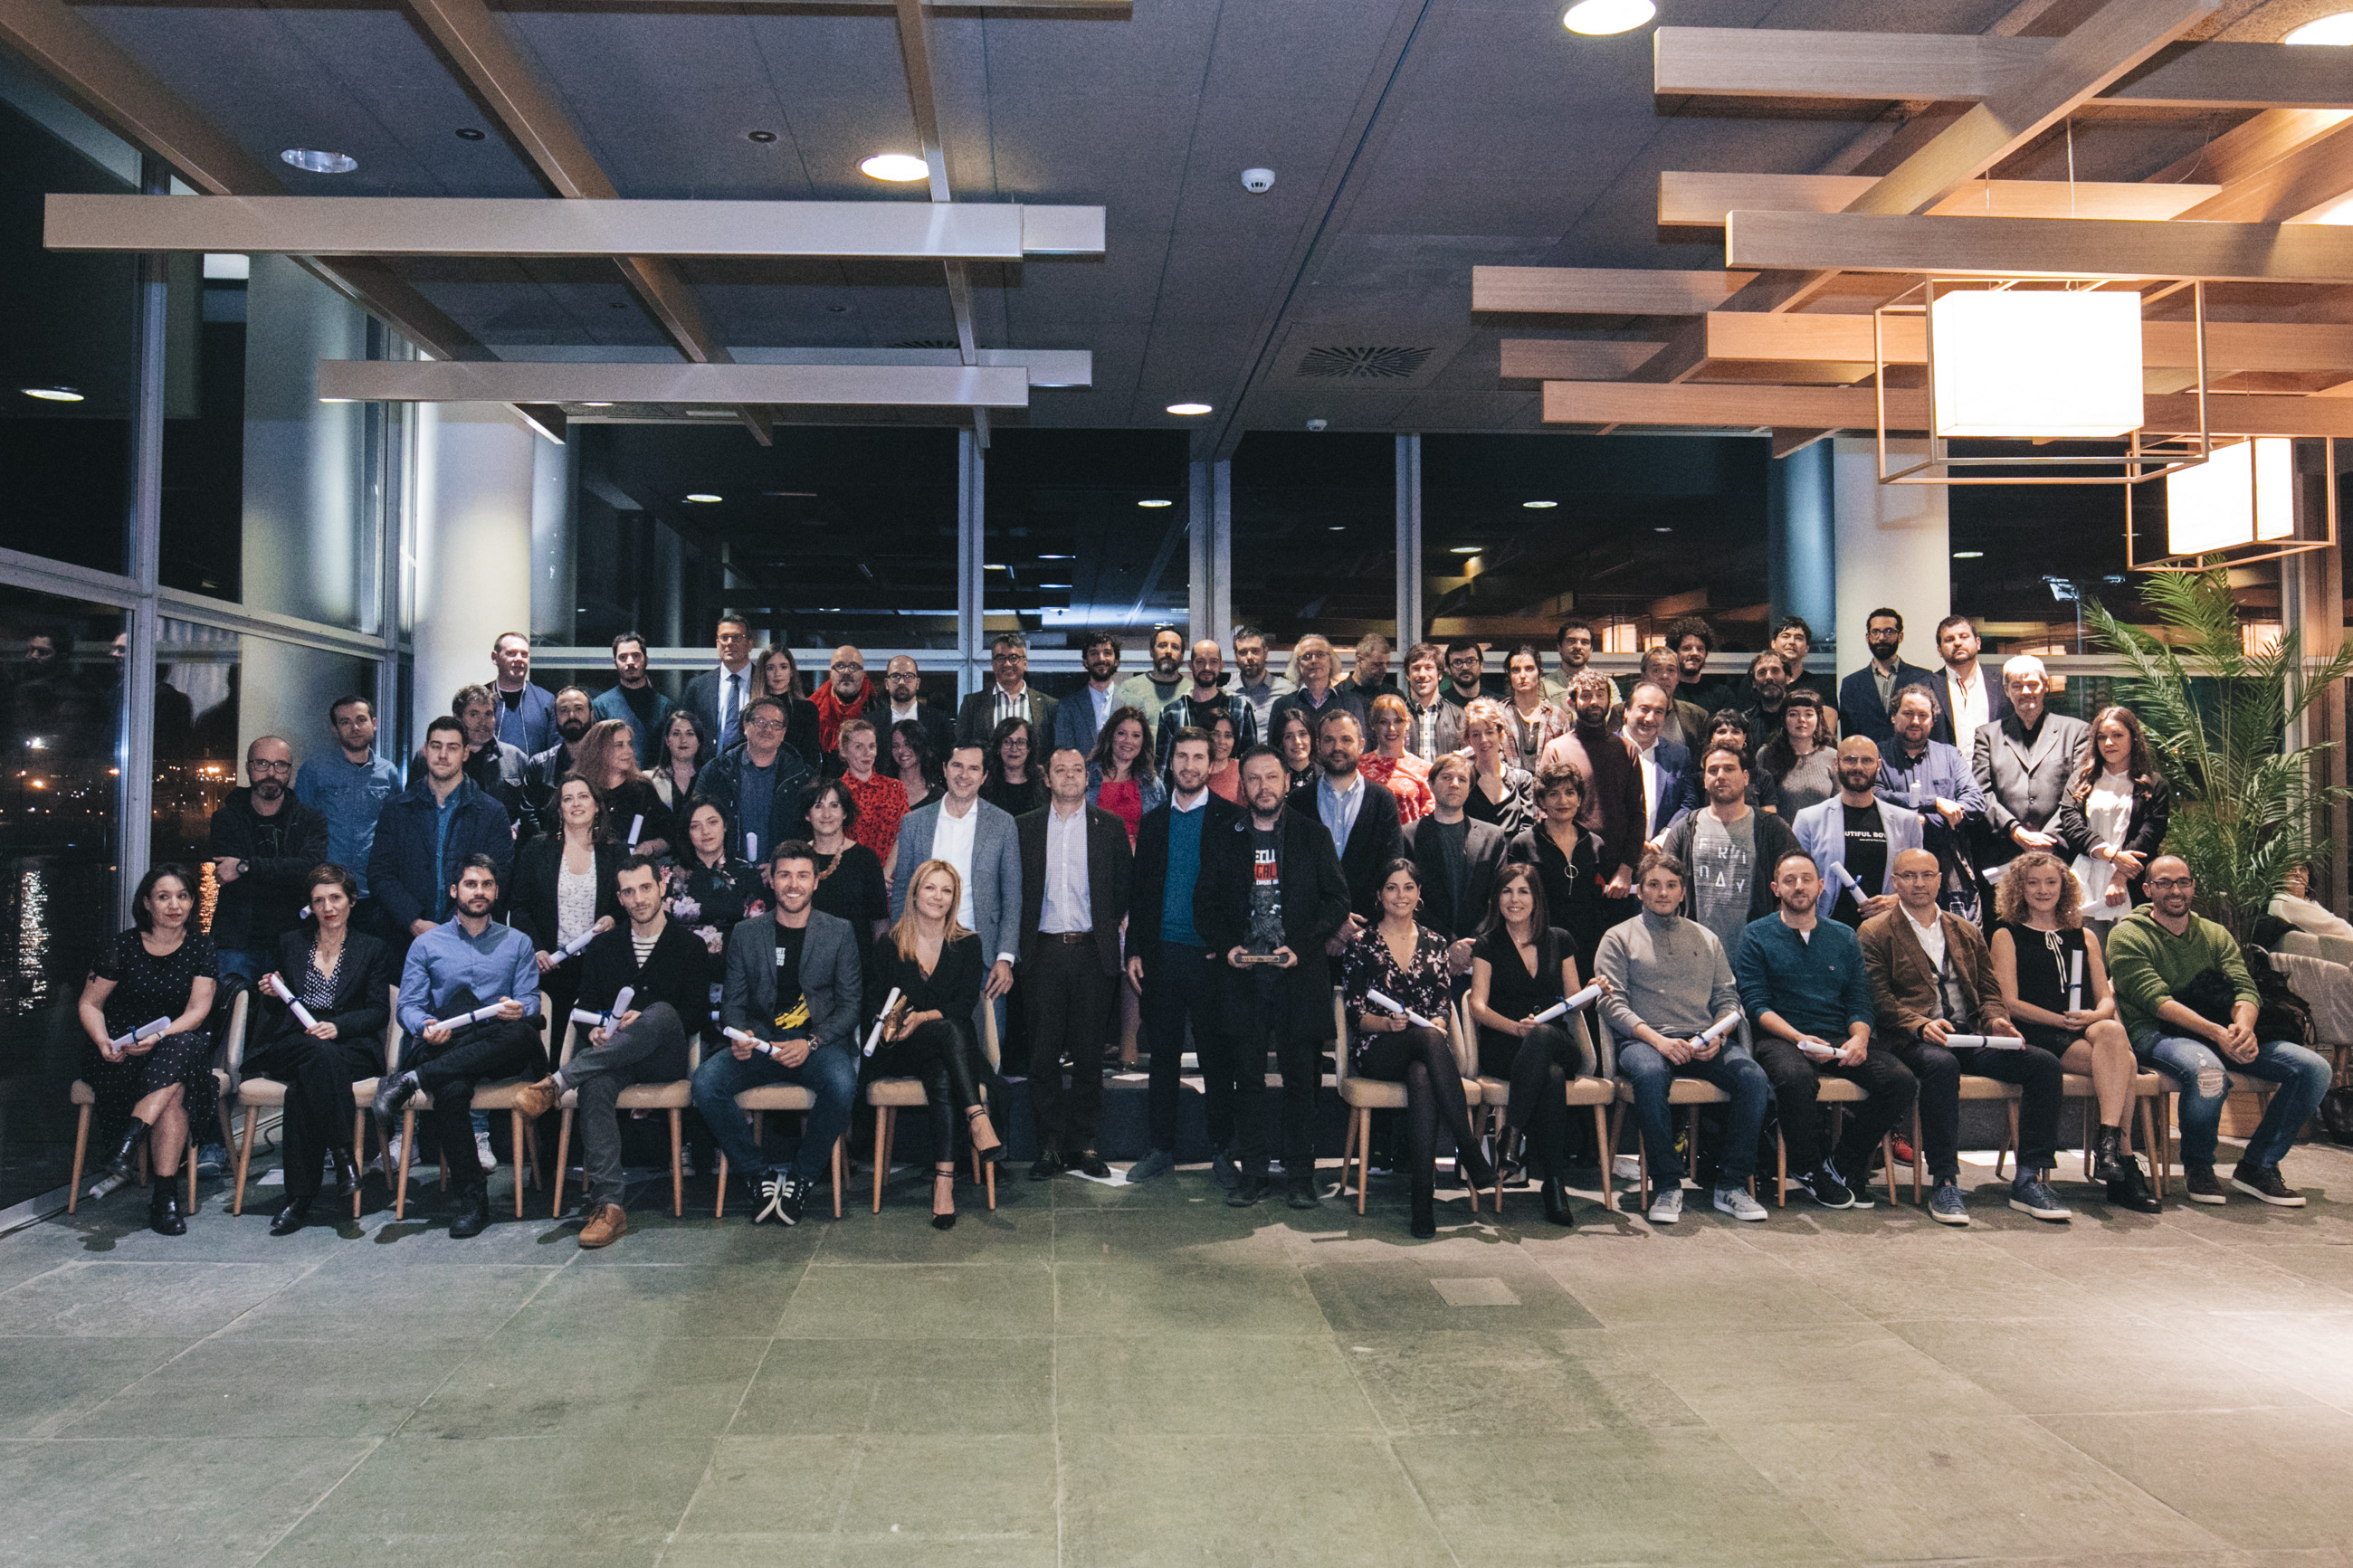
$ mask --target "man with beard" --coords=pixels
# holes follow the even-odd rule
[[[1426,763],[1434,763],[1440,755],[1464,749],[1466,708],[1445,700],[1440,689],[1444,650],[1432,642],[1415,645],[1406,655],[1406,687],[1404,697],[1409,719],[1406,749]]]
[[[1841,686],[1838,705],[1841,726],[1846,733],[1864,735],[1886,749],[1895,732],[1894,721],[1896,703],[1905,689],[1916,683],[1927,689],[1936,678],[1932,671],[1904,662],[1899,656],[1905,626],[1901,614],[1889,606],[1873,609],[1867,617],[1865,637],[1871,657],[1866,667],[1848,676]],[[1930,689],[1931,710],[1935,710],[1935,694]]]
[[[673,707],[669,698],[651,686],[649,676],[647,649],[643,636],[631,630],[616,636],[610,647],[617,684],[596,697],[592,706],[596,719],[620,721],[629,730],[637,763],[640,769],[649,767],[659,758],[662,733]]]
[[[1717,645],[1714,629],[1704,618],[1694,616],[1677,620],[1668,630],[1666,646],[1677,656],[1679,686],[1672,695],[1680,701],[1688,701],[1711,714],[1720,708],[1740,706],[1733,698],[1733,683],[1708,676],[1705,664]]]
[[[1540,758],[1537,773],[1563,765],[1575,767],[1588,783],[1578,817],[1579,827],[1600,836],[1599,870],[1605,876],[1604,895],[1615,900],[1631,897],[1637,864],[1648,834],[1642,774],[1633,744],[1607,731],[1609,684],[1598,671],[1588,669],[1572,680],[1569,697],[1576,721],[1570,731],[1547,743]],[[1609,923],[1632,912],[1620,905]]]
[[[531,647],[528,636],[510,630],[495,639],[491,654],[497,675],[492,688],[500,705],[497,721],[497,737],[532,756],[554,742],[555,734],[550,692],[530,681]]]
[[[1115,706],[1134,706],[1146,716],[1148,729],[1171,700],[1175,700],[1184,681],[1183,665],[1187,648],[1186,636],[1180,628],[1165,626],[1155,628],[1150,646],[1150,669],[1123,680],[1117,689]],[[1155,738],[1147,735],[1148,743]]]
[[[1567,691],[1577,676],[1588,668],[1596,647],[1596,635],[1590,621],[1574,616],[1560,622],[1556,634],[1557,675],[1542,681],[1543,696],[1567,707]],[[1615,682],[1610,682],[1612,708],[1621,700]]]
[[[1359,639],[1353,651],[1351,675],[1345,688],[1345,694],[1352,699],[1352,708],[1362,716],[1368,714],[1372,701],[1379,695],[1396,692],[1395,681],[1388,675],[1388,664],[1393,649],[1388,638],[1377,633],[1370,633]]]
[[[1739,712],[1749,731],[1752,756],[1760,752],[1766,742],[1781,730],[1791,682],[1791,669],[1786,658],[1777,651],[1767,650],[1753,656],[1747,677],[1740,690]]]
[[[245,753],[248,787],[231,792],[210,819],[210,850],[220,889],[211,927],[224,985],[235,979],[250,985],[276,965],[279,938],[296,925],[308,895],[311,871],[328,857],[329,827],[327,817],[295,796],[290,788],[294,770],[289,743],[273,734],[255,738]]]
[[[1866,738],[1851,737],[1841,744],[1835,766],[1841,793],[1798,814],[1791,825],[1799,844],[1815,861],[1820,883],[1818,913],[1852,929],[1896,907],[1894,865],[1902,852],[1923,847],[1923,826],[1920,815],[1878,799],[1875,791],[1881,763],[1877,747]]]
[[[470,684],[454,694],[450,710],[463,727],[468,749],[463,773],[504,810],[511,825],[523,823],[530,815],[525,788],[528,760],[519,749],[496,738],[496,720],[501,710],[489,687]],[[421,755],[410,764],[412,779],[422,772]]]
[[[1219,714],[1229,714],[1234,721],[1236,734],[1233,754],[1238,755],[1258,742],[1259,736],[1254,715],[1247,703],[1223,689],[1227,679],[1217,642],[1204,638],[1193,645],[1188,666],[1193,681],[1188,690],[1170,702],[1160,713],[1157,726],[1159,770],[1166,774],[1176,732],[1189,726],[1208,732]]]
[[[1033,752],[1040,748],[1038,742],[1050,739],[1044,751],[1071,749],[1092,757],[1102,728],[1119,703],[1117,674],[1122,650],[1117,638],[1105,632],[1091,636],[1082,652],[1082,664],[1088,679],[1085,686],[1056,705],[1050,736],[1033,739]]]
[[[375,752],[376,725],[371,700],[355,694],[339,698],[330,707],[330,723],[338,742],[335,750],[305,761],[292,786],[300,802],[320,812],[327,823],[327,847],[322,858],[351,870],[359,886],[361,895],[351,916],[353,929],[377,935],[376,904],[366,875],[380,813],[402,787],[399,767]]]
[[[1235,629],[1230,641],[1240,677],[1234,691],[1251,710],[1259,735],[1271,736],[1271,710],[1276,700],[1293,689],[1289,679],[1269,674],[1267,644],[1264,635],[1245,626]]]
[[[852,645],[843,645],[833,650],[828,668],[829,679],[819,685],[813,700],[818,717],[818,740],[821,755],[829,758],[838,751],[841,725],[860,717],[872,720],[883,696],[868,677],[863,653]],[[839,765],[829,763],[827,772]]]
[[[543,825],[554,822],[554,798],[557,784],[575,765],[573,749],[596,721],[591,697],[583,688],[568,685],[554,693],[553,710],[556,743],[527,760],[524,779],[525,797],[536,821]]]
[[[1900,689],[1891,709],[1893,737],[1881,743],[1883,758],[1877,783],[1877,792],[1923,815],[1925,848],[1937,858],[1942,877],[1941,905],[1966,919],[1977,919],[1979,900],[1968,836],[1982,829],[1987,805],[1968,762],[1957,749],[1931,737],[1938,715],[1934,690],[1920,682]]]

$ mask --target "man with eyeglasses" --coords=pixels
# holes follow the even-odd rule
[[[804,758],[784,743],[787,719],[783,704],[776,698],[762,696],[746,706],[743,726],[746,743],[707,764],[696,779],[695,793],[716,804],[728,826],[730,855],[765,867],[767,852],[783,843],[806,837],[803,795],[815,781]]]
[[[889,731],[902,722],[912,721],[919,724],[934,763],[942,763],[954,743],[954,722],[946,713],[922,700],[920,666],[911,655],[892,655],[886,667],[884,687],[887,699],[887,717],[879,711],[872,716],[882,732],[877,769],[887,776],[899,777],[899,767],[890,743]]]
[[[237,980],[249,986],[275,966],[279,938],[296,925],[308,895],[311,871],[327,858],[330,826],[324,814],[298,799],[290,788],[294,773],[289,743],[275,735],[263,735],[249,743],[245,763],[248,786],[230,792],[210,820],[210,848],[219,891],[212,925],[223,985]]]
[[[958,711],[954,739],[956,745],[987,746],[997,724],[1009,718],[1021,718],[1030,724],[1033,736],[1051,735],[1057,700],[1026,685],[1028,649],[1026,637],[1018,631],[999,633],[992,644],[993,681],[988,687],[966,697]]]
[[[869,710],[879,706],[883,696],[868,678],[863,655],[855,646],[844,645],[834,649],[829,665],[829,679],[818,686],[814,700],[818,718],[819,752],[830,758],[838,748],[841,726],[853,719],[875,717]]]
[[[2179,1084],[2184,1189],[2192,1203],[2221,1205],[2228,1197],[2213,1169],[2221,1109],[2233,1073],[2277,1085],[2232,1175],[2230,1186],[2269,1205],[2304,1207],[2306,1198],[2284,1182],[2279,1164],[2328,1089],[2332,1074],[2326,1058],[2284,1039],[2263,1040],[2257,1033],[2260,997],[2236,941],[2227,929],[2193,912],[2196,882],[2185,859],[2163,854],[2147,863],[2144,886],[2150,900],[2116,921],[2104,952],[2120,1020],[2141,1063],[2164,1072]]]
[[[2027,849],[2055,850],[2060,845],[2058,834],[2049,830],[2072,782],[2077,777],[2091,743],[2090,728],[2084,721],[2046,710],[2047,672],[2040,658],[2018,654],[2004,664],[2001,678],[2009,711],[1976,730],[1971,773],[1985,799],[1988,847],[1978,863],[1989,873]]]

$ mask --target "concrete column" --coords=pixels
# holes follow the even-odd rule
[[[1873,441],[1868,438],[1835,438],[1832,459],[1836,562],[1835,615],[1841,677],[1869,662],[1863,628],[1871,610],[1885,605],[1905,618],[1905,658],[1933,669],[1937,664],[1933,633],[1936,623],[1951,611],[1947,490],[1943,486],[1881,485]],[[1900,456],[1920,456],[1924,443],[1890,443],[1891,465]]]
[[[1421,452],[1419,434],[1396,437],[1396,623],[1393,640],[1398,655],[1422,639],[1424,626],[1424,589],[1422,540]]]
[[[1215,529],[1209,463],[1196,460],[1187,466],[1187,530],[1188,555],[1188,641],[1215,638],[1221,642],[1215,616]]]
[[[1839,564],[1834,520],[1833,459],[1830,441],[1820,441],[1769,464],[1767,501],[1768,593],[1774,618],[1795,615],[1807,620],[1818,642],[1847,646],[1837,612]]]
[[[428,719],[446,710],[449,695],[463,684],[490,678],[489,645],[500,630],[530,625],[535,448],[546,443],[501,407],[477,405],[418,405],[415,506],[417,597],[414,640],[414,733],[420,737]]]

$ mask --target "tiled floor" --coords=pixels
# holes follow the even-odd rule
[[[1472,1226],[1458,1201],[1439,1241],[1409,1241],[1398,1194],[1377,1186],[1374,1211],[1227,1210],[1199,1171],[1138,1188],[1006,1181],[1004,1207],[934,1233],[917,1181],[896,1183],[887,1209],[785,1228],[669,1217],[649,1187],[621,1245],[582,1254],[567,1226],[503,1217],[480,1240],[451,1242],[430,1189],[411,1219],[267,1237],[268,1197],[234,1220],[213,1187],[185,1239],[146,1233],[135,1196],[0,1239],[0,1563],[105,1564],[1429,1564],[2014,1563],[2198,1567],[2353,1563],[2353,1153],[2315,1148],[2289,1162],[2311,1209],[2173,1208],[2153,1221],[2086,1205],[2064,1233],[2009,1212],[1989,1184],[1969,1233],[1941,1231],[1911,1207],[1834,1215],[1796,1207],[1741,1228],[1698,1205],[1671,1231],[1582,1205],[1576,1233],[1544,1226],[1533,1194],[1514,1195],[1504,1224]]]

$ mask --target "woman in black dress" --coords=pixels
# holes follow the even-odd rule
[[[990,1159],[1002,1148],[984,1100],[982,1084],[991,1075],[973,1041],[970,1022],[978,1005],[985,969],[978,935],[958,925],[955,917],[961,897],[960,878],[952,864],[934,859],[916,868],[902,920],[874,943],[864,978],[865,1015],[878,1016],[893,987],[901,994],[874,1055],[865,1059],[865,1078],[914,1077],[924,1084],[934,1164],[934,1226],[944,1230],[955,1225],[955,1126],[959,1112],[968,1127],[974,1147]]]
[[[1048,798],[1043,778],[1045,759],[1038,754],[1032,727],[1028,720],[1013,716],[998,722],[992,734],[987,751],[985,781],[980,791],[981,798],[1017,817],[1044,805]]]
[[[1557,762],[1544,770],[1535,786],[1534,800],[1540,816],[1531,826],[1515,837],[1507,847],[1506,860],[1531,864],[1537,869],[1550,921],[1572,936],[1579,972],[1589,972],[1600,935],[1613,921],[1600,891],[1599,836],[1579,826],[1577,820],[1587,791],[1587,777],[1573,763]]]
[[[690,801],[685,813],[688,852],[668,868],[664,881],[668,916],[691,930],[715,958],[723,955],[727,937],[741,921],[767,912],[769,893],[756,867],[728,853],[728,826],[719,806],[705,798]],[[716,1033],[721,985],[715,980],[711,986],[710,1011],[697,1026]]]
[[[649,775],[661,801],[676,815],[692,796],[694,781],[714,754],[698,717],[691,709],[676,709],[662,726],[655,761]]]
[[[921,721],[909,718],[891,726],[888,737],[893,776],[898,777],[907,795],[907,808],[910,812],[944,794],[943,758],[934,756]]]
[[[214,1043],[208,1024],[218,977],[217,954],[210,937],[192,929],[196,882],[185,867],[166,863],[146,872],[133,896],[134,925],[102,950],[82,991],[78,1012],[86,1036],[80,1077],[92,1087],[101,1140],[121,1128],[112,1155],[91,1195],[102,1195],[128,1179],[141,1140],[147,1142],[151,1181],[150,1225],[161,1235],[185,1235],[186,1223],[179,1194],[179,1161],[186,1153],[191,1126],[211,1127],[216,1116],[216,1086],[211,1065]],[[170,1021],[162,1034],[121,1047],[113,1042],[161,1018]]]
[[[1478,1028],[1479,1074],[1505,1079],[1511,1084],[1499,1162],[1508,1182],[1529,1153],[1542,1173],[1545,1216],[1556,1226],[1573,1225],[1564,1186],[1567,1163],[1566,1082],[1587,1068],[1578,1039],[1559,1022],[1535,1024],[1534,1016],[1581,988],[1574,942],[1567,931],[1547,923],[1548,891],[1535,867],[1515,860],[1498,870],[1489,912],[1474,946],[1468,1009]]]
[[[839,776],[819,784],[808,797],[806,810],[813,847],[817,852],[818,888],[812,900],[814,909],[847,921],[860,945],[878,940],[889,927],[888,895],[883,868],[875,851],[849,837],[859,815],[855,797],[846,782]]]
[[[281,1136],[286,1199],[270,1222],[271,1236],[289,1236],[306,1224],[322,1179],[322,1153],[333,1163],[337,1198],[348,1202],[360,1179],[351,1139],[353,1103],[350,1086],[384,1072],[384,1031],[389,1016],[388,990],[396,978],[386,943],[349,928],[357,880],[341,866],[325,863],[310,874],[310,921],[280,939],[278,969],[258,987],[251,1031],[259,1043],[246,1049],[241,1065],[246,1076],[269,1078],[286,1085]],[[277,995],[272,981],[283,984],[313,1020],[307,1027]]]
[[[1400,857],[1388,864],[1378,893],[1382,919],[1354,940],[1342,955],[1342,988],[1351,1028],[1352,1071],[1369,1079],[1405,1083],[1408,1095],[1408,1142],[1410,1174],[1410,1233],[1419,1238],[1434,1237],[1435,1131],[1441,1116],[1455,1142],[1458,1171],[1473,1192],[1492,1182],[1493,1173],[1476,1149],[1460,1070],[1445,1025],[1453,994],[1445,940],[1414,920],[1422,898],[1419,876],[1413,861]],[[1370,1001],[1374,990],[1437,1026],[1426,1028]]]
[[[1282,762],[1286,773],[1288,796],[1295,802],[1303,792],[1311,792],[1318,774],[1314,760],[1314,727],[1305,711],[1294,707],[1284,709],[1276,716],[1271,743]]]
[[[636,763],[634,745],[627,726],[618,721],[604,721],[593,726],[575,747],[575,772],[595,786],[600,797],[607,839],[621,847],[622,854],[641,854],[659,860],[667,855],[678,838],[674,815]]]
[[[1504,706],[1491,698],[1473,699],[1465,710],[1463,735],[1472,760],[1472,785],[1464,808],[1470,818],[1496,826],[1508,836],[1519,834],[1535,820],[1532,775],[1516,762],[1514,728]]]

